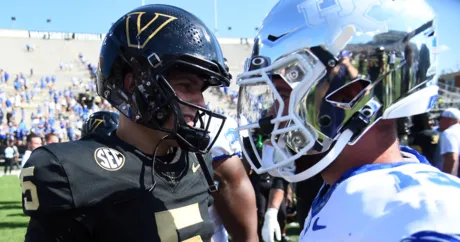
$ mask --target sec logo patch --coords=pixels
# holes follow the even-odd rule
[[[118,151],[114,149],[103,147],[105,148],[100,148],[96,149],[94,155],[96,163],[102,168],[109,171],[114,171],[119,170],[123,166],[125,162],[125,158],[123,154]]]

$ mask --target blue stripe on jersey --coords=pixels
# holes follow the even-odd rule
[[[409,237],[402,240],[399,242],[460,242],[460,235],[458,234],[445,234],[433,231],[423,231],[415,233]]]
[[[241,152],[238,152],[234,153],[230,155],[226,154],[214,157],[213,156],[213,161],[215,161],[228,158],[235,156],[238,156],[240,158],[242,157]]]
[[[402,161],[404,162],[400,162],[377,164],[368,164],[356,167],[351,169],[344,173],[340,179],[332,186],[324,185],[320,190],[312,205],[312,217],[316,216],[328,201],[333,192],[340,183],[349,178],[356,175],[375,170],[379,170],[392,168],[404,165],[411,164],[415,164],[413,162]],[[423,156],[416,151],[410,148],[404,146],[400,146],[400,150],[403,152],[409,153],[416,156],[420,163],[429,164],[428,160]]]

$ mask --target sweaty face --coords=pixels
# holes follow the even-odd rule
[[[182,73],[178,73],[176,74],[172,74],[168,79],[169,83],[176,93],[179,98],[184,101],[201,107],[205,107],[205,103],[202,91],[205,83],[203,79],[194,74]],[[186,123],[190,126],[194,126],[193,120],[195,116],[197,110],[191,107],[185,105],[179,104]],[[166,128],[173,128],[174,117],[172,114],[169,118],[165,124]]]

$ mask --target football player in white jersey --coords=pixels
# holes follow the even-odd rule
[[[228,116],[219,135],[217,136],[220,125],[219,121],[213,122],[212,118],[209,129],[211,139],[217,138],[210,151],[213,161],[213,165],[215,172],[214,178],[218,184],[218,191],[213,193],[214,203],[209,209],[210,217],[214,224],[215,231],[212,238],[214,242],[228,242],[228,234],[224,224],[228,227],[234,241],[258,241],[257,230],[257,221],[255,195],[252,185],[248,177],[245,173],[243,163],[240,158],[242,156],[240,145],[238,141],[237,122]],[[222,192],[227,189],[233,189],[232,193]],[[225,194],[231,194],[236,197],[226,197]]]
[[[280,0],[266,17],[255,40],[253,52],[237,82],[240,86],[237,115],[247,117],[249,124],[239,124],[241,140],[259,130],[271,136],[259,154],[253,139],[249,138],[256,160],[251,160],[245,147],[242,151],[257,173],[268,172],[292,182],[304,180],[320,173],[325,182],[313,204],[300,237],[300,242],[321,241],[460,241],[450,234],[460,234],[460,180],[429,165],[426,159],[415,151],[398,144],[395,119],[427,112],[435,104],[438,93],[436,70],[437,37],[434,13],[425,0]],[[395,64],[390,66],[388,55],[395,52]],[[295,169],[301,166],[307,169]]]

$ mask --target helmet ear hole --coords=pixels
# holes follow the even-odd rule
[[[329,127],[331,125],[332,121],[330,116],[328,115],[323,115],[323,116],[319,118],[319,122],[322,128],[323,127]]]

